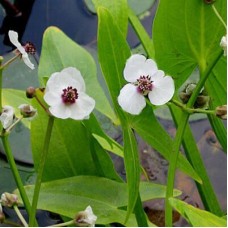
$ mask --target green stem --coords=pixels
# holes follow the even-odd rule
[[[172,208],[170,204],[169,203],[169,198],[173,196],[173,192],[175,177],[175,175],[177,160],[184,132],[188,122],[189,117],[189,113],[182,113],[182,115],[180,119],[180,123],[177,129],[176,135],[173,144],[171,154],[170,163],[168,171],[167,188],[165,202],[165,222],[166,226],[172,226]],[[223,51],[220,51],[217,57],[213,60],[209,66],[205,69],[205,65],[203,63],[200,69],[201,75],[200,79],[189,100],[186,106],[187,108],[191,108],[194,104],[197,98],[197,97],[205,83],[212,70],[219,60],[222,55],[223,55]]]
[[[225,22],[219,13],[213,3],[212,5],[211,5],[214,12],[218,18],[225,28],[226,30],[227,28],[227,26]]]
[[[72,225],[76,224],[75,223],[75,221],[74,220],[70,220],[70,221],[62,223],[56,224],[49,227],[64,227]]]
[[[22,223],[25,227],[28,227],[28,225],[26,221],[20,211],[16,205],[13,206],[13,207],[18,217]]]
[[[210,110],[198,109],[197,107],[197,109],[185,107],[187,106],[183,104],[176,100],[173,99],[169,102],[172,103],[179,107],[184,111],[190,114],[197,113],[210,114],[215,115],[215,110]]]
[[[171,227],[172,225],[172,208],[169,203],[169,198],[173,196],[173,192],[175,177],[176,165],[179,153],[179,150],[187,123],[188,123],[189,115],[188,113],[182,113],[181,119],[180,120],[180,124],[177,130],[176,135],[174,140],[172,149],[171,153],[170,164],[168,169],[167,186],[165,202],[165,225]]]
[[[22,116],[18,118],[17,119],[17,120],[5,130],[4,134],[6,134],[10,133],[10,132],[15,125],[20,122],[23,118],[23,116]]]
[[[13,174],[15,180],[20,193],[22,199],[25,206],[25,208],[28,214],[30,213],[31,206],[24,188],[23,183],[22,181],[19,173],[15,162],[13,157],[11,149],[9,144],[8,135],[4,135],[1,137],[3,145],[7,158],[8,161]]]
[[[39,195],[40,190],[41,186],[42,179],[45,163],[47,157],[50,141],[52,130],[54,122],[54,117],[50,116],[49,119],[46,134],[43,149],[42,153],[40,156],[40,162],[39,164],[37,176],[35,186],[33,197],[31,212],[29,218],[29,226],[33,226],[35,225],[34,223],[35,221],[36,211]]]
[[[16,59],[20,56],[22,55],[20,54],[15,55],[13,58],[10,59],[1,66],[0,69],[3,70],[5,68]]]

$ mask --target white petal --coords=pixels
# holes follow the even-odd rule
[[[25,52],[26,53],[22,54],[22,58],[24,62],[29,68],[33,70],[34,69],[35,69],[34,65],[30,60],[27,53]]]
[[[77,86],[77,90],[84,92],[85,92],[85,83],[83,78],[79,70],[73,67],[68,67],[64,69],[60,72],[63,73],[67,75],[68,75],[67,78],[69,80],[71,78],[76,81],[77,82],[75,82]],[[76,86],[74,85],[73,85],[71,86]]]
[[[69,106],[69,108],[71,111],[70,118],[77,120],[82,120],[88,118],[88,117],[95,107],[95,100],[86,94],[81,92],[80,94],[79,92],[79,96],[75,103],[75,104]]]
[[[151,59],[146,59],[146,57],[142,55],[136,54],[134,55],[132,55],[127,61],[124,70],[124,78],[129,82],[136,82],[137,79],[141,76],[145,76],[149,75],[150,76],[156,72],[157,70],[157,66],[155,62]]]
[[[10,30],[9,31],[8,33],[9,39],[13,45],[17,46],[15,47],[21,46],[21,45],[18,40],[18,33],[14,31]]]
[[[12,44],[15,45],[20,52],[22,54],[26,53],[24,48],[22,46],[18,40],[18,33],[14,31],[10,30],[8,33],[9,38]]]
[[[118,97],[118,102],[122,109],[127,112],[134,115],[138,115],[143,109],[146,105],[146,103],[145,99],[143,95],[137,92],[137,88],[136,86],[131,84],[127,84],[122,88]]]
[[[52,106],[49,108],[49,110],[53,116],[57,117],[58,118],[65,119],[69,118],[71,114],[71,110],[68,107],[68,106],[63,103],[59,103],[58,105]]]
[[[149,92],[148,96],[151,103],[155,105],[162,105],[168,102],[173,96],[175,89],[174,82],[171,76],[160,77],[157,75],[156,79],[153,83],[153,86],[152,91]]]
[[[54,91],[49,91],[51,92],[45,92],[44,97],[45,102],[50,106],[54,106],[60,103],[61,102],[62,104],[62,100],[60,92],[59,94]]]

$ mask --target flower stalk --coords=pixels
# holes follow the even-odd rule
[[[13,207],[18,217],[24,226],[24,227],[28,227],[28,225],[26,221],[18,208],[17,205],[14,205]]]
[[[54,117],[50,115],[49,119],[46,133],[45,138],[42,154],[40,156],[40,161],[37,174],[37,180],[36,178],[34,193],[33,198],[32,205],[29,218],[29,226],[35,226],[35,220],[36,210],[38,202],[39,194],[41,186],[42,178],[45,164],[47,156],[50,143],[50,140],[54,122]]]
[[[28,198],[24,188],[23,183],[22,181],[19,173],[15,162],[13,157],[9,142],[8,138],[8,134],[4,135],[1,136],[1,137],[3,145],[7,158],[8,161],[13,174],[15,180],[20,193],[20,194],[25,206],[25,208],[28,214],[30,214],[31,206]]]
[[[173,99],[169,102],[175,104],[176,106],[181,108],[184,111],[190,114],[197,113],[208,114],[215,115],[216,111],[214,110],[207,110],[196,108],[197,109],[191,108],[185,107],[187,106],[183,104],[176,100]]]
[[[221,16],[217,10],[214,4],[211,5],[213,10],[217,17],[223,25],[227,31],[227,26],[224,20],[223,20]]]

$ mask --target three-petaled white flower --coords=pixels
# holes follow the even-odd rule
[[[2,110],[2,112],[0,116],[0,120],[4,129],[6,129],[13,124],[14,118],[14,108],[10,106],[4,106]]]
[[[227,35],[223,36],[220,42],[220,45],[224,51],[224,56],[227,56]]]
[[[87,206],[87,208],[83,211],[81,211],[77,214],[75,218],[75,222],[77,226],[81,226],[94,227],[97,219],[97,218],[96,214],[95,216],[92,210],[91,206]]]
[[[49,110],[53,116],[63,119],[71,118],[77,120],[82,120],[88,118],[90,114],[93,110],[95,106],[95,100],[89,96],[85,92],[85,84],[84,80],[81,75],[80,71],[73,67],[69,67],[64,69],[60,72],[53,73],[47,82],[45,92],[44,99],[49,106]]]
[[[148,96],[151,103],[155,105],[162,105],[166,103],[171,99],[173,95],[175,90],[173,78],[169,76],[165,76],[164,72],[158,69],[156,63],[151,59],[146,59],[145,56],[138,54],[133,54],[127,61],[123,72],[125,80],[129,82],[122,88],[118,97],[118,102],[122,109],[127,112],[131,114],[136,115],[140,113],[146,105],[146,101],[144,96]]]
[[[21,54],[23,60],[26,65],[31,69],[35,69],[34,65],[30,60],[28,56],[28,52],[27,54],[25,47],[22,46],[18,40],[18,33],[14,31],[10,30],[8,33],[9,38],[11,42],[15,47],[16,45],[16,47]]]

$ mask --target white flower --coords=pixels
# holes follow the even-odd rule
[[[6,129],[13,124],[14,116],[14,108],[10,106],[4,106],[2,110],[2,112],[0,116],[0,120],[4,129]]]
[[[29,68],[34,69],[35,69],[34,64],[31,62],[25,49],[20,43],[18,40],[18,33],[14,31],[10,30],[8,33],[9,38],[12,44],[16,46],[16,47],[21,54],[22,56],[22,58],[24,62]]]
[[[60,72],[53,73],[50,77],[46,85],[44,99],[49,106],[50,106],[49,110],[53,116],[63,119],[70,118],[77,120],[87,119],[88,117],[93,110],[95,106],[95,101],[85,93],[85,83],[81,75],[80,71],[73,67],[69,67],[64,69]]]
[[[227,56],[227,35],[223,36],[221,40],[220,45],[224,51],[224,56]]]
[[[148,96],[151,103],[155,105],[162,105],[168,102],[172,97],[174,93],[175,89],[173,78],[169,76],[165,76],[164,72],[158,69],[156,63],[151,59],[146,59],[144,55],[135,54],[130,57],[127,61],[123,72],[125,80],[129,82],[122,88],[118,97],[118,102],[122,109],[127,112],[131,114],[136,115],[140,113],[146,105],[146,101],[144,96]]]
[[[28,119],[29,120],[33,120],[37,115],[37,110],[33,108],[33,106],[26,104],[22,104],[18,107],[20,110],[20,112],[23,117]]]
[[[97,216],[93,214],[93,212],[91,206],[87,206],[87,208],[85,210],[78,213],[75,218],[75,222],[77,226],[85,226],[94,227],[97,219]]]

